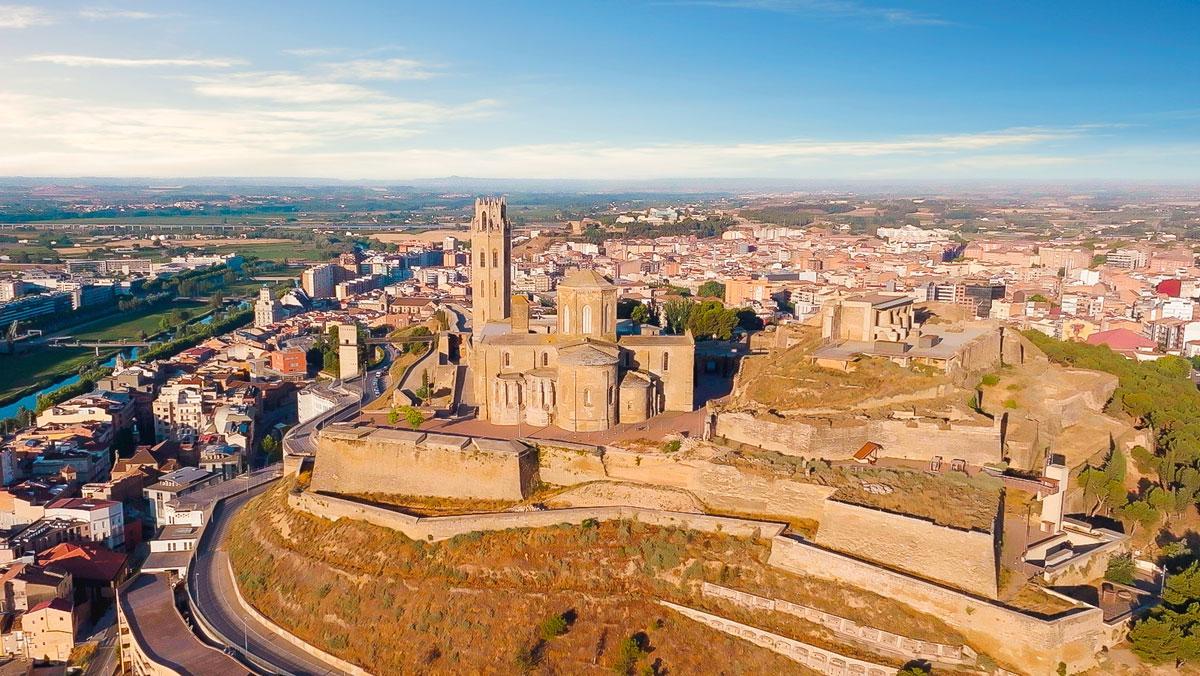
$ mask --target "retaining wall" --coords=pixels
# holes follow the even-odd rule
[[[933,420],[908,420],[892,419],[834,422],[820,419],[798,420],[774,420],[758,418],[744,412],[719,412],[716,419],[715,434],[737,442],[790,455],[831,460],[847,460],[869,440],[883,445],[881,456],[926,461],[939,454],[946,460],[961,458],[976,466],[1002,459],[1000,424],[947,423]]]
[[[909,660],[930,660],[974,665],[976,654],[969,646],[944,644],[919,640],[858,624],[848,619],[807,606],[796,604],[785,600],[764,597],[705,582],[701,585],[704,595],[727,600],[744,608],[770,610],[790,614],[824,626],[839,635],[868,645],[873,648],[898,654]]]
[[[1081,605],[1048,619],[1042,619],[987,599],[955,590],[825,549],[796,537],[780,536],[773,539],[769,564],[785,571],[837,581],[890,597],[917,610],[937,617],[964,635],[976,649],[999,659],[1027,674],[1054,674],[1060,661],[1065,662],[1072,673],[1095,667],[1097,652],[1122,640],[1122,627],[1105,625],[1101,609]]]
[[[815,540],[820,545],[866,559],[883,562],[890,566],[991,598],[997,597],[997,542],[994,534],[942,526],[926,520],[829,499],[825,504]]]
[[[835,676],[892,676],[897,670],[893,667],[850,657],[702,611],[660,600],[660,604],[702,624],[740,638],[783,655],[819,673]]]
[[[772,538],[783,532],[786,524],[623,506],[586,507],[524,512],[503,512],[441,517],[416,517],[393,510],[333,496],[304,491],[290,494],[288,500],[290,506],[330,520],[345,518],[360,520],[397,531],[412,539],[437,541],[468,533],[514,529],[551,527],[562,524],[578,525],[589,519],[602,521],[617,520],[635,520],[646,524],[676,527],[706,532],[723,533],[734,536]]]

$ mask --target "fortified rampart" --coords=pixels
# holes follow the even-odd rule
[[[827,486],[764,476],[743,471],[735,467],[713,463],[705,459],[681,457],[677,454],[645,453],[611,447],[589,451],[562,446],[540,446],[539,451],[541,480],[549,483],[567,486],[598,480],[619,480],[686,490],[712,509],[732,512],[796,517],[815,520],[820,518],[823,501],[836,489]]]
[[[518,442],[340,424],[336,424],[322,429],[312,482],[313,490],[349,494],[387,493],[402,495],[493,500],[520,500],[528,496],[537,475],[537,462],[535,449]]]
[[[998,541],[994,534],[939,525],[924,519],[830,499],[825,501],[815,541],[820,545],[864,559],[875,561],[990,598],[997,597]]]
[[[769,564],[790,572],[833,580],[871,591],[896,600],[922,612],[934,615],[964,635],[977,650],[998,658],[1030,674],[1054,674],[1059,662],[1065,662],[1072,673],[1096,666],[1096,653],[1121,641],[1124,635],[1123,624],[1106,625],[1100,608],[1082,605],[1045,619],[975,596],[825,549],[793,536],[778,536],[773,541]]]
[[[288,500],[290,506],[330,520],[342,518],[358,519],[378,526],[395,530],[412,539],[438,541],[473,532],[499,531],[520,528],[543,528],[565,524],[578,525],[588,520],[606,521],[625,520],[660,526],[669,526],[705,532],[723,533],[737,537],[772,538],[782,533],[786,526],[778,523],[624,506],[585,507],[537,511],[481,513],[457,516],[431,517],[417,517],[394,510],[345,498],[304,491],[290,494]]]
[[[975,466],[1002,460],[1002,439],[1000,421],[990,424],[922,419],[893,419],[834,421],[827,419],[773,420],[743,412],[719,412],[713,433],[728,440],[790,455],[831,460],[847,460],[866,442],[871,441],[883,445],[882,456],[924,461],[940,456],[947,460],[960,458]]]

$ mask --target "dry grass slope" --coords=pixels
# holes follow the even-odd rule
[[[823,628],[788,616],[760,613],[753,616],[701,596],[696,588],[701,579],[819,607],[869,625],[929,640],[962,643],[962,637],[934,618],[869,592],[785,574],[765,565],[769,543],[626,521],[464,535],[438,544],[410,540],[392,531],[345,519],[332,523],[288,508],[285,497],[292,485],[282,484],[250,504],[235,520],[230,552],[243,593],[260,610],[307,641],[378,673],[610,673],[621,670],[621,644],[634,636],[651,651],[635,660],[631,673],[655,668],[675,674],[805,673],[793,661],[681,617],[652,602],[659,598],[709,610],[846,654],[870,655],[834,641]],[[571,618],[566,634],[546,640],[539,637],[539,624],[557,613]]]

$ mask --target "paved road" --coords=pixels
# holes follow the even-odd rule
[[[204,535],[208,545],[197,553],[188,584],[203,617],[222,635],[238,643],[235,649],[247,651],[260,661],[274,666],[277,672],[296,675],[341,674],[273,633],[255,618],[244,612],[236,600],[233,589],[235,584],[228,562],[226,545],[231,517],[250,499],[274,484],[267,484],[242,495],[229,498],[215,510]]]
[[[99,637],[99,643],[95,653],[85,673],[86,676],[112,676],[117,671],[119,656],[117,641],[117,630],[115,626],[109,626]]]

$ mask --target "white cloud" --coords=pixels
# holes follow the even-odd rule
[[[190,67],[225,68],[243,64],[242,60],[223,58],[139,58],[105,57],[65,54],[46,54],[27,57],[23,61],[49,63],[70,67],[105,67],[128,68],[167,67]]]
[[[91,20],[145,20],[161,18],[165,15],[142,11],[134,10],[128,10],[104,7],[90,7],[81,9],[78,13],[80,17]]]
[[[457,105],[390,100],[356,105],[348,104],[325,110],[236,108],[194,109],[91,104],[79,100],[0,92],[0,165],[0,174],[78,175],[189,174],[291,173],[305,158],[342,152],[353,156],[355,148],[394,147],[448,121],[485,116],[496,104],[486,99]]]
[[[38,25],[45,25],[53,22],[52,16],[36,6],[0,4],[0,29],[7,28],[25,28]]]
[[[344,52],[343,48],[303,48],[283,49],[282,53],[300,57],[309,57],[326,56]]]
[[[264,108],[261,99],[207,109],[90,104],[79,100],[0,92],[0,175],[224,176],[276,176],[395,179],[453,175],[531,178],[790,177],[821,177],[1019,174],[1071,163],[1071,153],[1046,151],[1088,133],[1085,128],[1024,128],[975,133],[858,140],[786,140],[774,143],[673,143],[651,144],[585,143],[514,144],[492,147],[467,147],[432,134],[445,124],[483,118],[494,112],[498,102],[484,99],[457,105],[401,100],[380,95],[368,100],[306,103]]]
[[[268,101],[293,104],[301,104],[382,100],[388,98],[378,92],[358,85],[319,79],[293,73],[277,72],[247,72],[221,77],[191,77],[195,91],[199,94],[211,97]]]
[[[389,59],[362,59],[326,64],[324,69],[333,77],[360,80],[420,80],[432,78],[434,74],[428,65],[416,60],[399,58]]]

